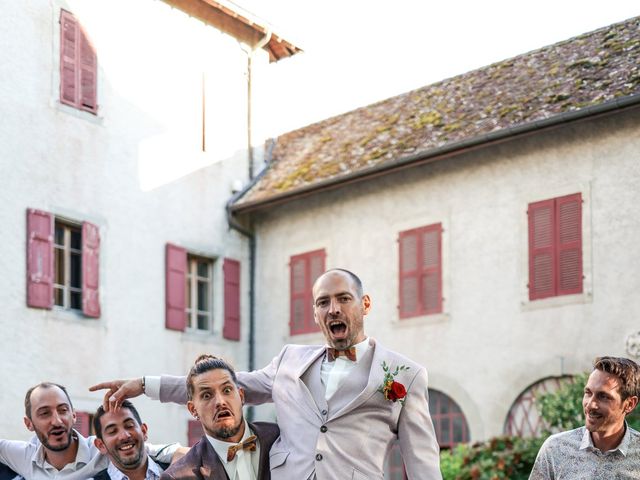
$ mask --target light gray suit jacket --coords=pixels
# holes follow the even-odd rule
[[[245,389],[245,399],[249,405],[274,402],[280,434],[270,451],[271,476],[273,480],[306,480],[315,472],[318,480],[363,480],[384,479],[383,466],[394,439],[398,439],[409,480],[441,480],[439,465],[439,450],[428,408],[427,372],[425,368],[369,339],[371,347],[329,400],[325,400],[325,389],[321,382],[320,373],[325,350],[324,346],[287,345],[269,365],[259,371],[238,373],[238,380]],[[409,390],[404,403],[388,401],[379,390],[384,378],[383,361],[393,368],[404,365],[410,368],[399,373],[395,379]],[[186,386],[183,377],[162,376],[160,401],[186,402]]]

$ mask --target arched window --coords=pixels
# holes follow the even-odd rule
[[[460,443],[470,442],[468,425],[465,417],[462,411],[458,405],[451,397],[437,390],[429,389],[429,408],[437,439],[441,449],[449,449]],[[388,457],[385,469],[385,479],[394,480],[405,480],[406,476],[399,446],[396,442],[393,446]]]
[[[559,388],[563,381],[571,380],[571,376],[565,376],[563,377],[549,377],[535,383],[523,391],[517,398],[512,405],[509,411],[505,422],[504,433],[508,435],[524,437],[537,437],[541,435],[544,427],[544,423],[535,404],[535,400],[537,396],[555,391]]]

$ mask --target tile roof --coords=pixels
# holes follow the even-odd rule
[[[316,185],[340,183],[356,174],[395,163],[404,158],[412,158],[494,132],[511,131],[521,126],[592,107],[640,93],[640,16],[626,21],[466,73],[287,133],[277,138],[269,166],[252,187],[232,206],[232,210],[240,211],[266,204],[276,198],[311,189]]]

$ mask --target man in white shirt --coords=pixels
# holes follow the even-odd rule
[[[4,463],[19,475],[29,480],[57,479],[62,480],[86,480],[107,467],[109,462],[107,457],[101,454],[94,444],[94,437],[86,438],[73,429],[76,417],[69,395],[63,385],[47,382],[43,382],[29,389],[25,397],[25,414],[24,421],[27,428],[36,435],[38,441],[25,442],[0,439],[0,462]],[[169,462],[177,451],[184,452],[178,443],[159,448],[149,445],[150,453],[154,456],[159,453],[159,460]]]
[[[142,420],[137,410],[131,402],[125,400],[119,410],[106,412],[101,405],[96,412],[93,419],[94,430],[96,434],[95,444],[101,453],[109,457],[109,467],[95,475],[94,480],[158,480],[163,470],[169,466],[165,463],[159,464],[149,457],[146,451],[145,445],[148,427]]]
[[[222,359],[208,355],[202,355],[196,360],[187,377],[188,410],[201,424],[205,433],[201,440],[181,459],[176,462],[162,475],[161,480],[213,479],[242,480],[270,480],[269,451],[280,432],[276,424],[265,422],[247,423],[243,416],[244,391],[238,386],[235,372],[229,364]]]

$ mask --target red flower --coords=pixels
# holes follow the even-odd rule
[[[398,382],[393,381],[388,391],[388,399],[394,402],[403,399],[406,395],[406,389],[404,385]]]

